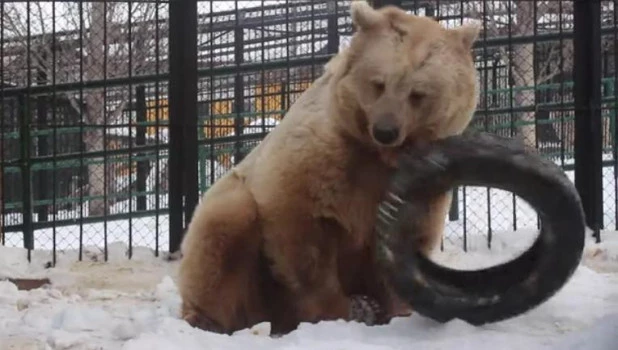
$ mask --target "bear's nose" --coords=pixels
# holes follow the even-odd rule
[[[391,123],[383,122],[378,122],[373,125],[372,132],[375,140],[384,145],[389,145],[396,141],[399,135],[399,128]]]

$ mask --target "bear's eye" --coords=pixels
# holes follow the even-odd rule
[[[379,95],[380,95],[384,92],[385,88],[385,84],[382,82],[377,81],[373,81],[372,83],[375,89],[378,94]]]
[[[424,94],[418,92],[414,92],[414,91],[410,93],[409,98],[411,104],[416,105],[420,104],[425,96]]]

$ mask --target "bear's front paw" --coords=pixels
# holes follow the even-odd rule
[[[190,312],[181,317],[191,326],[205,331],[217,333],[222,333],[220,334],[226,333],[222,327],[217,323],[208,317],[207,317],[196,312]]]
[[[371,326],[384,323],[384,311],[377,301],[365,295],[357,295],[351,297],[350,309],[349,311],[351,320],[361,322]]]

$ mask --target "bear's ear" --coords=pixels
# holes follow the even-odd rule
[[[452,29],[456,34],[464,47],[467,50],[471,49],[479,34],[480,30],[480,25],[473,23],[468,23],[459,27]]]
[[[350,5],[350,10],[352,22],[353,26],[361,30],[365,30],[369,29],[379,23],[383,19],[383,15],[379,12],[371,7],[365,0],[353,0]]]

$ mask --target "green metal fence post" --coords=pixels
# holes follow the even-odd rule
[[[147,206],[146,185],[149,167],[149,161],[144,151],[137,154],[136,185],[136,206],[137,210],[146,210]],[[136,101],[136,121],[137,121],[135,142],[137,147],[146,145],[146,126],[145,124],[147,120],[146,113],[145,85],[141,85],[136,87],[136,91],[135,95]]]
[[[26,95],[21,94],[18,98],[18,104],[20,119],[20,166],[23,192],[22,195],[22,212],[23,234],[24,248],[31,250],[34,249],[33,224],[32,214],[32,192],[31,175],[30,134],[30,117],[29,100]]]

